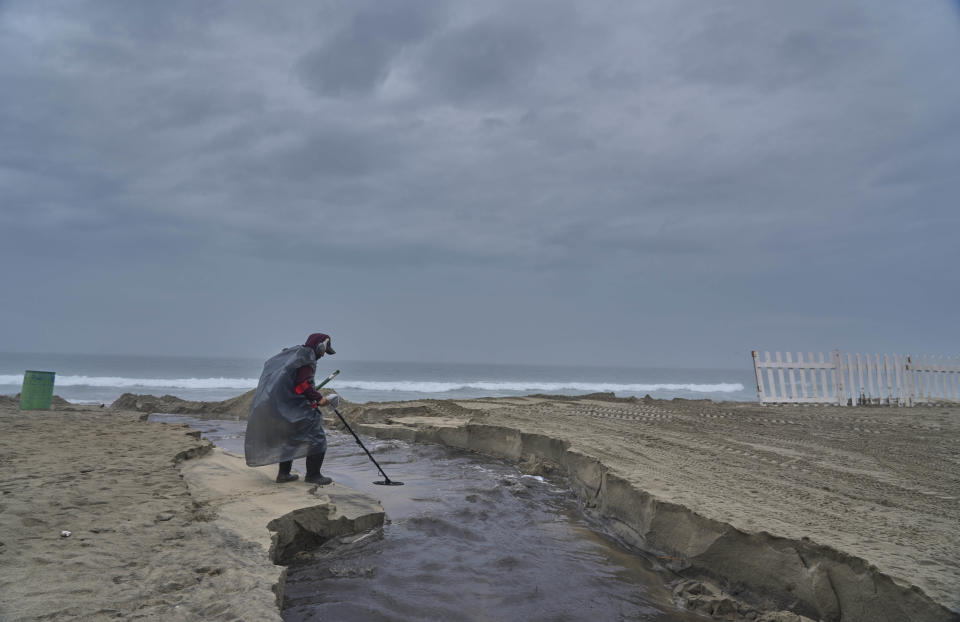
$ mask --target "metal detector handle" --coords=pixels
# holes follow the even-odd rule
[[[318,390],[329,382],[340,373],[340,370],[335,370],[314,388]]]

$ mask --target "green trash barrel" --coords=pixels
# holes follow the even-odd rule
[[[50,410],[55,376],[55,372],[27,370],[24,374],[19,406],[20,410]]]

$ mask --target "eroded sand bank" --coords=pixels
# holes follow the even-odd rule
[[[751,404],[640,400],[594,396],[581,398],[536,397],[368,404],[348,409],[362,433],[421,442],[435,442],[525,462],[533,472],[556,470],[568,475],[575,490],[632,543],[654,552],[689,581],[678,585],[677,597],[691,607],[727,619],[751,619],[773,610],[791,611],[816,620],[849,622],[960,621],[960,408],[853,409],[830,407],[763,407]]]
[[[273,468],[248,469],[240,458],[214,449],[185,426],[142,422],[142,415],[85,407],[60,407],[57,411],[20,413],[8,397],[0,405],[0,620],[46,619],[279,620],[278,601],[283,580],[282,563],[298,551],[337,536],[358,532],[383,523],[383,509],[373,500],[341,486],[316,487],[299,482],[279,486],[273,483]]]

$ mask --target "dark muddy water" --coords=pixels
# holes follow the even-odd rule
[[[585,514],[563,484],[523,475],[514,465],[443,447],[362,438],[391,478],[405,482],[403,487],[384,487],[371,484],[380,474],[349,435],[330,431],[328,452],[323,471],[338,483],[365,492],[381,501],[389,520],[382,530],[367,534],[350,543],[333,542],[292,565],[288,570],[282,616],[287,622],[312,620],[349,621],[394,620],[555,620],[703,622],[704,618],[672,606],[663,575],[649,559],[624,547],[603,532],[602,525]],[[202,431],[205,437],[227,450],[242,453],[244,423],[197,420],[182,416],[152,415],[151,420],[182,422]],[[293,467],[303,473],[302,459]]]

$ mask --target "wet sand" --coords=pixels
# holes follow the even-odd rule
[[[788,610],[819,620],[959,620],[960,605],[960,407],[875,408],[801,407],[763,407],[755,404],[641,400],[594,396],[581,398],[535,397],[369,404],[351,408],[350,416],[362,431],[382,437],[441,443],[525,462],[532,472],[555,470],[569,475],[572,486],[631,542],[658,553],[692,582],[678,586],[677,597],[694,609],[715,612],[719,600],[702,592],[719,590],[742,611]]]
[[[248,469],[240,458],[212,450],[210,443],[185,426],[143,422],[141,414],[61,404],[54,410],[19,412],[14,400],[0,396],[0,620],[279,620],[283,568],[274,564],[328,539],[382,524],[383,510],[369,497],[352,494],[346,487],[327,487],[322,491],[301,482],[279,486],[272,481],[275,468]]]

